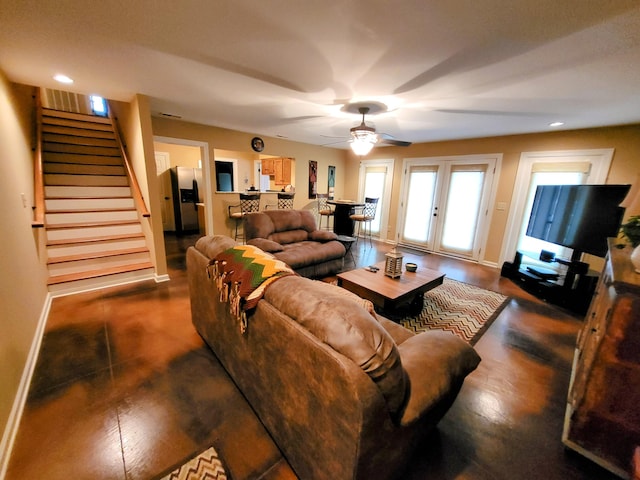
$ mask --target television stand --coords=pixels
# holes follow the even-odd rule
[[[536,264],[530,265],[526,263],[527,256],[517,251],[513,262],[504,262],[501,272],[502,276],[511,279],[525,290],[537,297],[548,302],[582,315],[586,314],[597,283],[598,273],[589,270],[589,265],[578,260],[580,253],[574,252],[571,261],[555,258],[554,262],[566,266],[566,272],[563,276],[553,269],[542,267]]]

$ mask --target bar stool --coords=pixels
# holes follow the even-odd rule
[[[244,194],[240,194],[240,203],[236,205],[229,205],[228,207],[229,217],[235,221],[235,234],[234,239],[238,240],[238,225],[243,219],[246,214],[255,212],[259,212],[260,194]],[[244,231],[242,237],[244,241]],[[236,209],[235,212],[231,210]]]
[[[316,194],[318,215],[319,215],[319,229],[322,229],[322,219],[325,218],[327,219],[327,224],[326,228],[329,229],[329,219],[334,215],[334,211],[331,207],[327,202],[329,197],[328,193],[324,194]]]
[[[366,235],[367,223],[369,226],[369,234],[370,246],[371,244],[371,222],[375,219],[377,208],[378,198],[365,197],[365,204],[360,213],[350,215],[350,219],[358,223],[358,233],[356,237],[357,239],[360,235],[360,229],[363,222],[365,226],[365,239]]]
[[[277,209],[293,209],[294,204],[294,200],[295,192],[278,192],[277,197]],[[266,204],[265,209],[276,206],[275,204]]]

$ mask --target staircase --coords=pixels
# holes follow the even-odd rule
[[[43,167],[46,241],[49,291],[69,292],[128,281],[142,277],[152,278],[154,269],[132,193],[117,137],[110,118],[46,109],[42,109],[42,157]]]

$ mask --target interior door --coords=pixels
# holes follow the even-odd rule
[[[168,152],[155,152],[156,172],[157,173],[159,189],[161,201],[161,212],[163,231],[175,231],[175,222],[173,212],[172,190],[170,172],[170,157]]]

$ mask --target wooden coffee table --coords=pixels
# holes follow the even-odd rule
[[[384,274],[385,261],[374,265],[380,269],[375,273],[361,268],[337,274],[338,285],[361,297],[369,300],[386,314],[392,313],[405,304],[409,305],[409,314],[419,313],[423,305],[423,294],[428,291],[442,284],[445,274],[431,269],[421,267],[415,272],[404,271],[400,277],[390,278]]]

